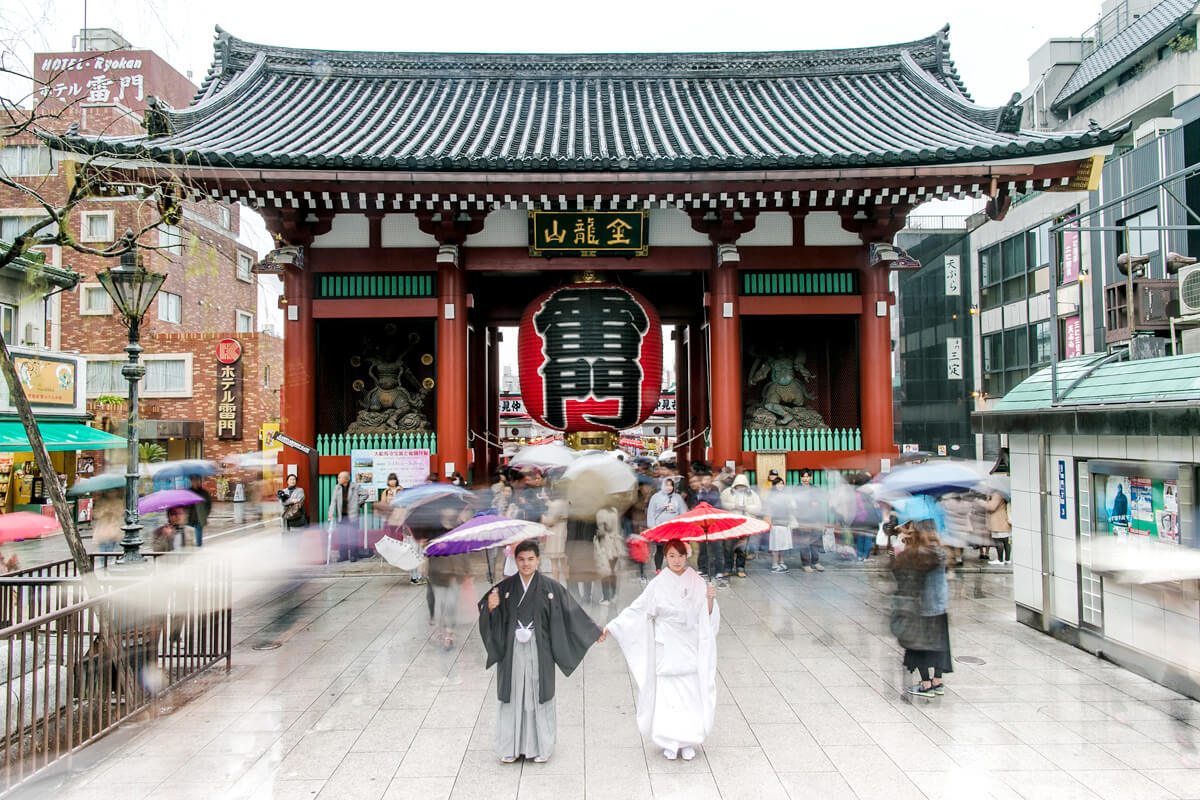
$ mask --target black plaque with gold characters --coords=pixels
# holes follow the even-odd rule
[[[578,257],[613,256],[631,257],[648,255],[648,214],[646,210],[624,211],[553,211],[531,210],[529,214],[529,255],[535,257],[574,256]]]

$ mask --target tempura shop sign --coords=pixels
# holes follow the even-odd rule
[[[217,426],[217,438],[224,440],[239,440],[243,439],[242,430],[243,390],[242,345],[236,339],[226,338],[217,343],[217,402],[216,406]]]

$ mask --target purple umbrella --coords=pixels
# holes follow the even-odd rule
[[[428,544],[424,550],[425,556],[448,556],[507,546],[527,539],[547,536],[549,532],[542,524],[526,520],[512,519],[494,514],[483,513],[476,516]]]
[[[155,492],[140,498],[138,502],[138,511],[142,514],[165,510],[171,508],[192,505],[203,502],[203,497],[191,491],[182,489],[169,489]]]

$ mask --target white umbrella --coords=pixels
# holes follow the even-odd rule
[[[535,467],[541,469],[550,469],[569,466],[580,456],[579,452],[560,443],[550,443],[524,447],[516,453],[510,461],[508,466],[515,468],[528,467]]]
[[[613,505],[621,514],[636,500],[637,482],[636,475],[629,465],[610,452],[593,451],[584,453],[574,460],[555,484],[566,491],[571,516],[577,518],[592,518],[599,509]]]

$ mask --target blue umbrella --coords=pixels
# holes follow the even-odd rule
[[[207,476],[216,475],[219,471],[216,464],[211,461],[196,459],[187,459],[167,462],[161,466],[152,469],[152,474],[155,479],[169,479],[194,476]]]
[[[934,521],[939,530],[944,529],[944,515],[942,509],[930,495],[919,494],[906,498],[897,498],[887,501],[896,511],[898,523],[917,522],[928,519]]]
[[[109,472],[82,479],[76,482],[65,494],[70,498],[79,497],[91,493],[112,490],[125,487],[126,481],[124,474]]]
[[[887,474],[879,483],[879,493],[884,496],[925,494],[935,496],[952,492],[967,490],[977,485],[982,477],[974,470],[960,462],[950,461],[932,461],[920,464],[896,468]]]

